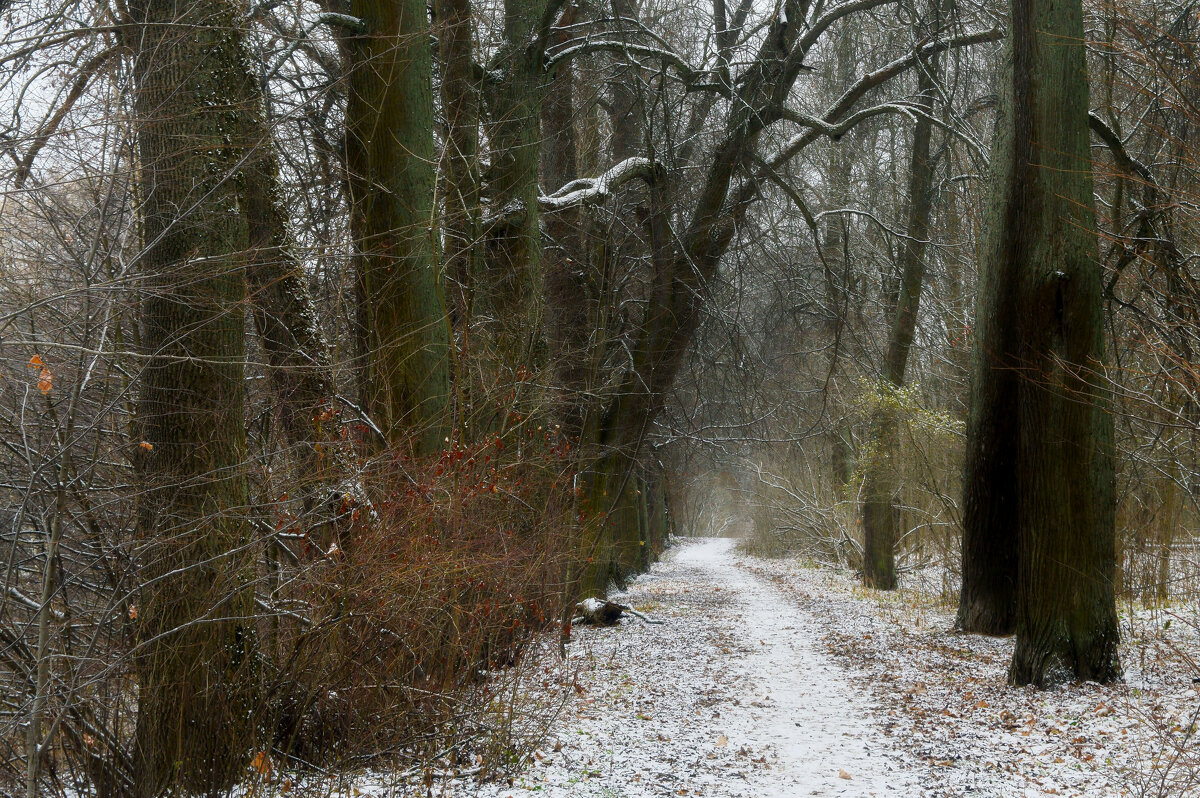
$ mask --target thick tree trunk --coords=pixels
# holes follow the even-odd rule
[[[450,329],[437,271],[433,209],[435,185],[433,144],[432,57],[425,3],[418,0],[351,0],[350,12],[364,23],[366,33],[343,38],[348,86],[346,117],[346,147],[352,208],[351,227],[360,256],[359,287],[365,352],[364,397],[366,408],[394,444],[411,442],[414,453],[429,454],[442,448],[449,431]]]
[[[920,67],[918,86],[922,113],[915,125],[911,158],[907,234],[902,257],[902,274],[897,305],[890,331],[883,372],[884,388],[889,392],[903,386],[906,367],[915,332],[925,270],[925,255],[932,202],[933,167],[930,161],[931,119],[934,85],[933,62]],[[900,534],[900,514],[896,502],[896,462],[899,447],[897,409],[886,394],[872,422],[874,447],[864,473],[862,520],[864,535],[863,579],[866,584],[884,590],[894,589],[897,584],[895,568],[895,544]]]
[[[582,436],[585,416],[588,407],[587,388],[591,376],[592,350],[601,344],[603,333],[596,330],[592,322],[595,303],[586,246],[581,228],[585,211],[577,206],[548,213],[545,218],[546,242],[543,253],[545,273],[546,331],[550,354],[560,394],[557,400],[557,414],[569,439],[576,440]],[[542,142],[541,161],[543,182],[548,192],[554,192],[579,176],[574,118],[575,71],[569,62],[558,65],[547,90],[542,110]],[[577,20],[578,12],[575,6],[568,6],[559,18],[558,27],[565,29]],[[565,44],[569,37],[565,32],[552,38],[555,45]]]
[[[974,506],[965,531],[964,557],[990,552],[999,559],[971,564],[978,572],[1005,565],[1014,552],[993,539],[979,546],[978,536],[1004,532],[995,528],[996,519],[1015,515],[1016,544],[1015,649],[1009,678],[1013,683],[1045,686],[1071,678],[1109,681],[1119,676],[1117,627],[1114,594],[1114,526],[1113,429],[1103,371],[1104,354],[1100,273],[1097,252],[1088,133],[1088,90],[1084,55],[1082,10],[1079,0],[1014,0],[1001,121],[993,163],[993,212],[984,251],[985,294],[981,296],[976,365],[982,368],[982,389],[975,387],[968,445],[968,480],[997,478],[989,489],[967,482]],[[965,586],[963,606],[978,618],[1003,618],[1005,607],[968,602]],[[1000,446],[988,424],[1003,416],[1014,446]],[[1009,573],[989,574],[995,584],[1009,578]],[[997,402],[1001,390],[1012,404]]]
[[[996,136],[992,154],[993,195],[981,264],[973,329],[963,490],[962,583],[956,625],[964,632],[1005,636],[1015,631],[1018,570],[1018,431],[1017,396],[1021,375],[1015,364],[1018,258],[1007,250],[1004,238],[1016,221],[1004,218],[1017,200],[1004,193],[1015,189],[1002,181],[1011,182],[1020,135],[1028,139],[1029,109],[1014,109],[1011,77],[997,111]],[[1012,59],[1011,39],[1005,58]]]
[[[218,0],[180,4],[170,0],[149,0],[138,7],[135,104],[144,226],[142,340],[146,358],[137,410],[135,450],[141,485],[137,530],[145,542],[138,609],[139,701],[134,760],[138,795],[148,797],[179,790],[208,795],[226,790],[242,772],[255,735],[250,712],[254,654],[252,571],[245,474],[244,365],[247,227],[236,175],[242,155],[243,79],[246,73],[235,6]]]

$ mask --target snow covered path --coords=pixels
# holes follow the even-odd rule
[[[786,599],[774,585],[737,566],[730,539],[678,541],[666,557],[618,599],[666,621],[651,627],[629,619],[613,629],[576,628],[571,657],[578,674],[577,695],[552,724],[530,768],[512,783],[459,789],[497,798],[528,796],[632,798],[674,795],[759,798],[814,796],[918,796],[917,775],[899,765],[900,757],[869,718],[870,695],[821,649],[822,624]]]
[[[751,709],[747,739],[760,746],[769,745],[774,749],[777,764],[756,793],[761,796],[832,795],[905,795],[903,774],[897,774],[894,754],[866,714],[867,690],[851,683],[846,672],[820,649],[818,622],[786,599],[777,588],[733,564],[731,539],[709,539],[677,551],[675,566],[694,569],[698,576],[732,594],[741,625],[732,627],[753,650],[756,639],[759,648],[736,669],[754,694],[768,696],[762,707]]]

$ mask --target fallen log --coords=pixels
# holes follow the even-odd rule
[[[605,626],[611,626],[616,625],[621,617],[626,614],[636,617],[648,624],[663,624],[662,620],[653,619],[627,605],[596,598],[588,598],[576,605],[577,615],[571,619],[571,624],[587,624]]]

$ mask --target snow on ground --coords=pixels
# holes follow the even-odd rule
[[[1191,678],[1200,674],[1186,652],[1197,653],[1194,626],[1151,621],[1145,616],[1124,615],[1122,656],[1127,682],[1119,685],[1077,684],[1046,691],[1005,686],[1013,640],[953,633],[953,610],[910,588],[887,594],[861,588],[849,573],[803,567],[795,560],[744,560],[743,567],[782,588],[792,604],[825,628],[821,641],[869,695],[885,735],[934,773],[922,780],[925,796],[1200,796],[1196,726],[1200,695]]]
[[[863,691],[819,645],[820,623],[787,602],[775,586],[734,565],[731,539],[710,539],[681,543],[617,599],[667,623],[651,626],[629,619],[616,628],[576,627],[571,656],[578,668],[579,698],[559,719],[530,768],[510,785],[484,785],[477,793],[488,798],[522,798],[526,796],[633,798],[675,795],[762,798],[802,796],[918,796],[915,776],[900,765],[897,754],[870,718]]]
[[[1200,755],[1194,742],[1200,693],[1190,679],[1200,673],[1200,620],[1181,613],[1126,614],[1122,655],[1128,683],[1114,686],[1080,684],[1049,691],[1007,688],[1004,680],[1013,641],[953,633],[953,611],[929,592],[908,587],[889,594],[864,589],[847,572],[805,567],[797,560],[767,560],[737,556],[729,539],[683,540],[617,599],[665,622],[655,626],[628,618],[615,628],[576,627],[567,663],[545,659],[529,684],[542,706],[562,702],[556,714],[535,714],[539,743],[528,766],[510,778],[480,784],[471,779],[439,780],[426,787],[388,788],[386,779],[365,778],[332,791],[345,796],[439,795],[449,798],[649,798],[653,796],[707,796],[711,798],[801,798],[805,796],[892,796],[1022,798],[1037,796],[1200,796]]]

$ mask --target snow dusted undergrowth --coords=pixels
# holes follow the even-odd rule
[[[467,777],[404,789],[370,777],[332,791],[343,796],[439,795],[451,798],[647,798],[657,796],[772,798],[814,796],[1175,796],[1200,795],[1193,730],[1200,701],[1186,651],[1197,652],[1197,640],[1178,624],[1167,636],[1161,618],[1139,620],[1123,650],[1127,685],[1074,685],[1051,691],[1007,688],[1004,679],[1013,641],[955,634],[952,612],[914,589],[887,594],[863,590],[848,573],[803,567],[798,561],[739,557],[728,539],[678,541],[666,557],[616,599],[666,622],[655,626],[627,618],[616,628],[576,627],[567,663],[544,662],[531,684],[542,704],[565,700],[560,712],[539,732],[540,744],[528,766],[512,779],[480,784]]]

